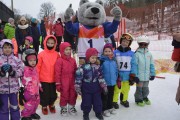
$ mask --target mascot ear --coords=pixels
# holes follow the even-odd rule
[[[80,0],[79,6],[80,6],[85,3],[89,2],[89,0]]]
[[[104,2],[101,0],[96,0],[96,3],[98,3],[103,6],[104,6]]]

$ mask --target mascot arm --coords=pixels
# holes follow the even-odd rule
[[[79,28],[79,23],[73,23],[70,21],[69,21],[65,23],[66,30],[72,35],[77,36],[78,36]]]
[[[103,24],[105,36],[108,36],[116,32],[119,24],[120,22],[121,21],[113,20],[113,22],[106,22]]]

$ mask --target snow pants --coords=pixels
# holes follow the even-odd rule
[[[17,97],[17,93],[13,93],[9,94],[0,94],[0,99],[2,103],[1,102],[0,111],[0,120],[20,120],[20,114],[19,110]],[[8,103],[10,103],[10,106],[8,106]],[[9,116],[9,112],[10,110],[10,114]],[[9,117],[10,115],[10,119]]]

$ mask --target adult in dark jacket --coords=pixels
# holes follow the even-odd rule
[[[0,18],[0,42],[3,38],[3,32],[1,24],[2,24],[2,20]]]
[[[37,20],[34,18],[32,18],[31,21],[31,28],[33,40],[33,46],[37,54],[39,51],[40,40],[39,42],[40,35],[37,25]]]
[[[25,37],[28,36],[32,36],[32,34],[29,24],[27,22],[26,18],[23,16],[22,16],[19,21],[19,23],[15,31],[15,37],[17,41],[18,46],[18,50],[19,58],[22,53],[22,46],[24,45]]]
[[[44,20],[41,20],[40,27],[40,34],[42,37],[41,48],[44,49],[43,42],[47,34],[45,26]]]

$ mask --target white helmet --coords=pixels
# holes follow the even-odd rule
[[[138,36],[137,39],[137,43],[142,43],[140,42],[148,43],[149,45],[150,41],[148,37],[149,36],[144,35],[140,35],[142,36]]]

